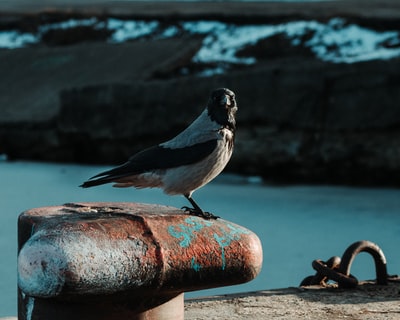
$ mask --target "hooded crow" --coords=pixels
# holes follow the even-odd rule
[[[146,149],[130,157],[127,162],[113,169],[97,174],[80,186],[86,188],[112,182],[114,187],[161,188],[166,194],[173,195],[180,194],[185,196],[194,208],[185,207],[181,208],[190,214],[213,220],[219,217],[202,210],[192,197],[193,192],[206,184],[216,177],[224,168],[228,162],[233,152],[236,124],[235,117],[237,106],[234,93],[230,89],[223,88],[212,91],[206,109],[185,130],[172,139],[155,146]]]

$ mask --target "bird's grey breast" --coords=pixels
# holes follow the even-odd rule
[[[227,149],[232,152],[233,150],[234,145],[235,135],[233,131],[227,128],[222,128],[218,130],[218,131],[220,138],[220,139],[224,141],[224,144]]]

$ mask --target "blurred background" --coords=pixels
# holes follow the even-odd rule
[[[16,298],[17,216],[28,208],[78,201],[130,201],[165,204],[180,207],[187,204],[183,197],[168,197],[158,190],[113,189],[109,185],[84,191],[76,186],[96,173],[123,162],[132,154],[144,148],[169,139],[186,127],[205,107],[210,91],[219,87],[228,87],[236,93],[239,109],[237,116],[238,129],[234,154],[223,175],[197,192],[194,197],[206,209],[256,232],[264,245],[264,265],[260,276],[249,284],[191,293],[188,297],[294,286],[298,286],[303,278],[314,273],[310,261],[342,254],[351,243],[364,239],[376,242],[387,256],[389,273],[397,273],[400,267],[398,245],[400,238],[400,28],[400,2],[393,0],[301,1],[230,1],[212,2],[190,1],[71,1],[59,0],[37,1],[2,1],[0,5],[0,251],[0,316],[16,315]],[[362,255],[356,261],[353,274],[360,279],[374,279],[373,260]]]

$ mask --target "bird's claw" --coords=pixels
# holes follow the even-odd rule
[[[189,214],[194,216],[198,216],[208,220],[211,219],[215,219],[213,220],[220,218],[219,216],[213,215],[213,214],[209,212],[205,212],[201,210],[196,210],[195,208],[191,208],[186,206],[184,206],[180,209],[182,209]]]

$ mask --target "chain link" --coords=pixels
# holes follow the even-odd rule
[[[387,273],[386,260],[382,250],[373,242],[364,240],[353,243],[352,245],[348,247],[341,258],[337,256],[332,257],[328,260],[326,262],[318,259],[313,261],[312,266],[316,273],[315,275],[304,278],[300,285],[301,286],[319,285],[326,286],[329,280],[337,282],[338,286],[341,288],[355,288],[359,283],[358,279],[352,275],[351,276],[350,269],[355,257],[361,252],[367,252],[373,257],[376,271],[376,283],[382,285],[387,285],[389,277]]]

